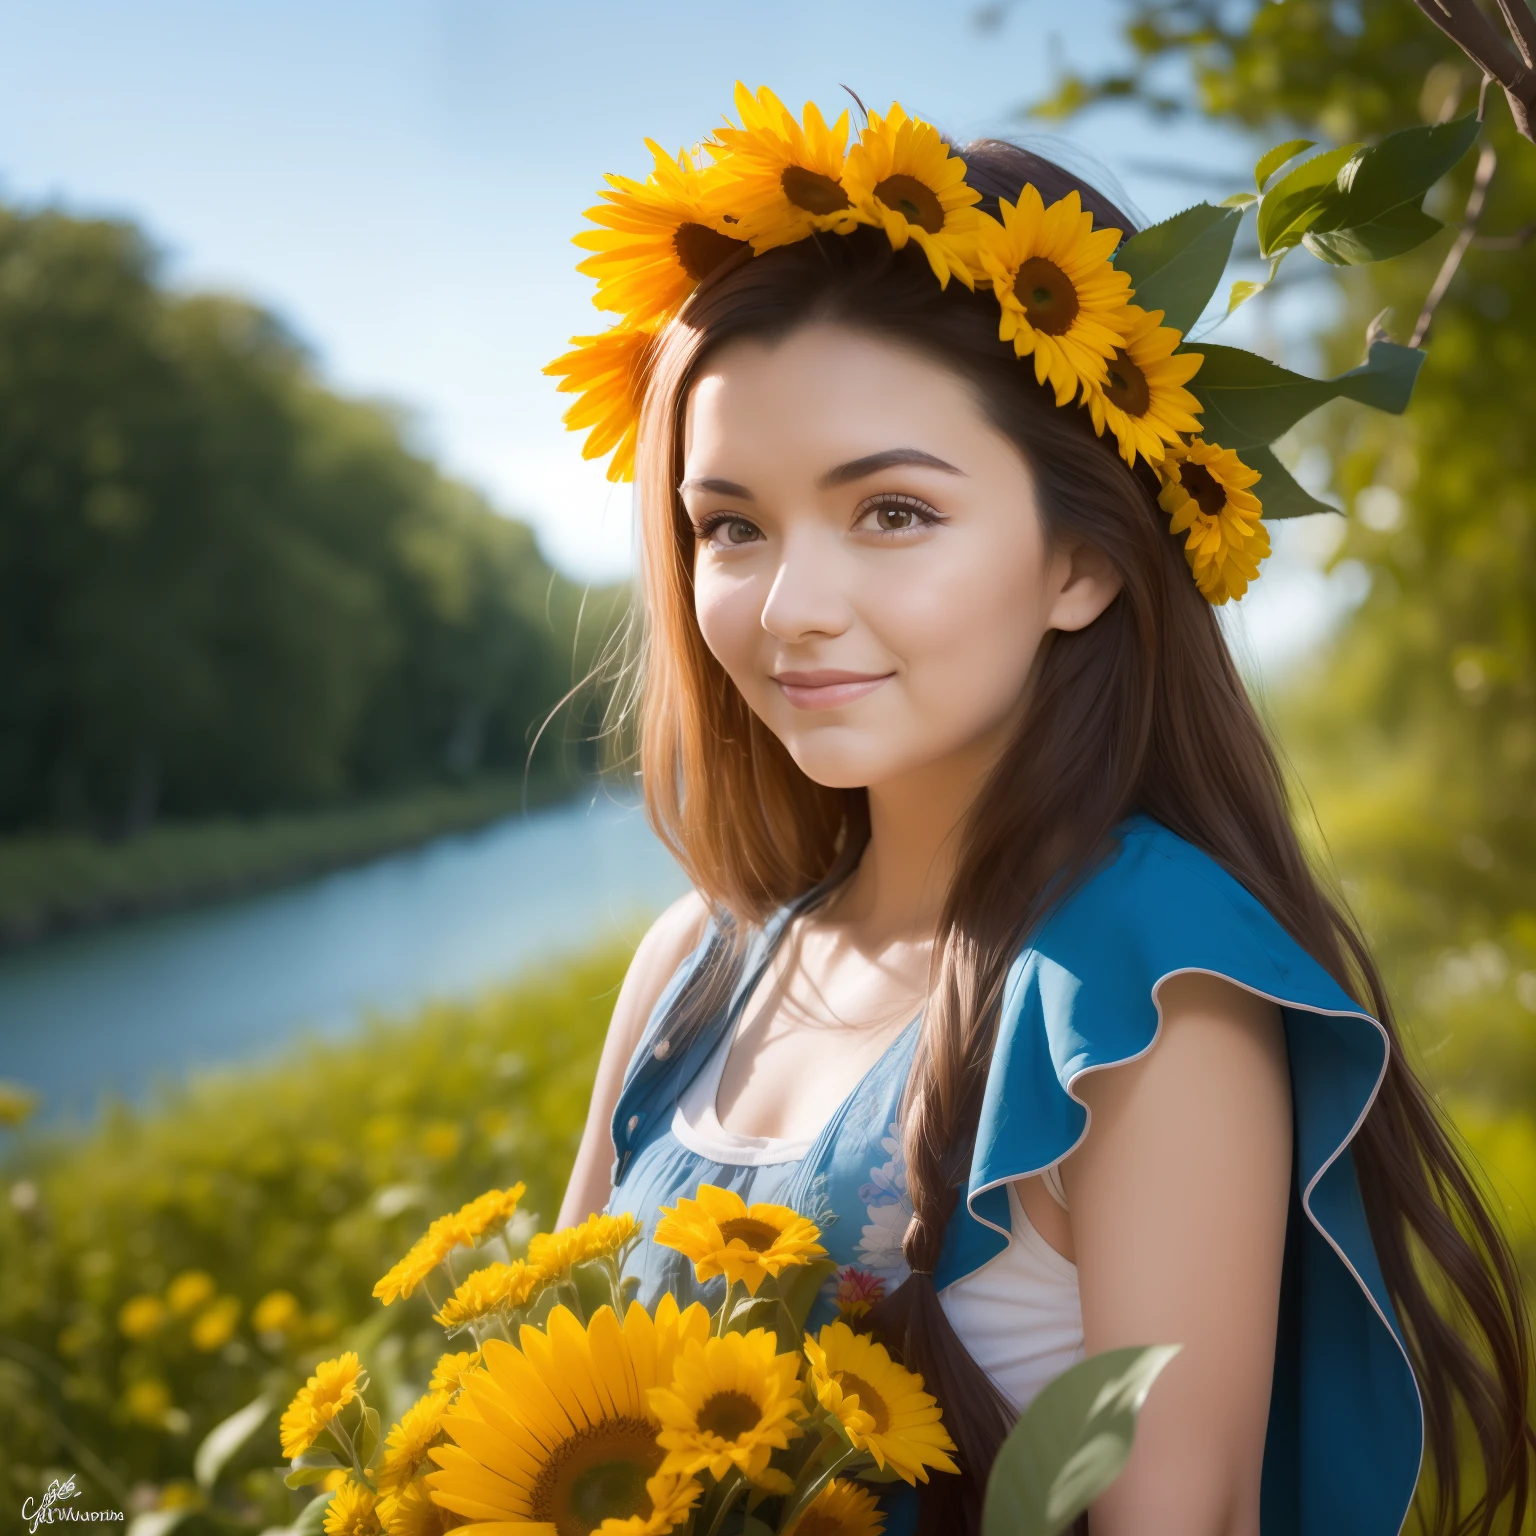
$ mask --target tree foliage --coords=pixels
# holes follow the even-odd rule
[[[584,648],[575,635],[580,595],[543,563],[528,528],[499,516],[408,447],[406,425],[394,412],[327,392],[301,347],[269,313],[234,299],[168,293],[142,233],[124,224],[0,209],[0,678],[0,827],[55,825],[137,830],[162,810],[182,816],[314,804],[375,790],[524,765],[531,734],[600,639],[590,622]]]
[[[1333,857],[1387,967],[1420,1050],[1493,1178],[1532,1277],[1536,1276],[1531,1210],[1536,1196],[1536,702],[1536,256],[1536,150],[1518,136],[1500,91],[1487,92],[1482,155],[1461,161],[1432,210],[1452,226],[1415,253],[1342,276],[1347,315],[1325,343],[1335,367],[1358,363],[1367,322],[1385,309],[1385,334],[1403,341],[1425,326],[1437,276],[1454,273],[1434,314],[1422,378],[1405,418],[1338,410],[1325,429],[1337,488],[1353,515],[1337,559],[1358,561],[1371,576],[1369,595],[1317,661],[1283,690],[1278,716]],[[1479,76],[1459,51],[1405,0],[1276,0],[1234,7],[1205,0],[1136,0],[1126,24],[1136,63],[1111,78],[1065,77],[1040,111],[1061,114],[1106,101],[1136,101],[1162,112],[1188,111],[1264,133],[1342,142],[1449,119],[1478,107]],[[1474,227],[1464,227],[1475,176],[1487,187]],[[1466,256],[1454,269],[1444,258],[1459,240]]]

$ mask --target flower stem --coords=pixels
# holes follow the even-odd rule
[[[717,1488],[718,1501],[708,1525],[702,1532],[700,1536],[715,1536],[719,1530],[725,1515],[733,1503],[743,1481],[743,1476],[739,1469],[733,1467]]]
[[[795,1497],[785,1512],[779,1527],[781,1532],[790,1530],[796,1521],[834,1477],[861,1454],[857,1448],[852,1447],[836,1458],[821,1472],[814,1477]]]

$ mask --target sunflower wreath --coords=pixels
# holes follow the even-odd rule
[[[896,106],[870,118],[852,146],[847,111],[829,125],[813,103],[797,119],[770,90],[736,86],[738,125],[728,121],[700,145],[673,156],[648,139],[655,167],[643,183],[611,174],[575,243],[589,254],[578,267],[598,283],[594,303],[619,321],[598,335],[572,337],[573,349],[546,368],[576,400],[563,419],[586,434],[584,457],[610,456],[609,479],[632,479],[639,408],[656,339],[701,283],[723,265],[805,239],[878,226],[897,250],[915,243],[940,283],[991,290],[999,307],[999,334],[1064,408],[1086,409],[1097,435],[1111,434],[1124,461],[1154,468],[1172,532],[1186,534],[1185,554],[1200,591],[1215,605],[1243,596],[1271,547],[1264,522],[1334,509],[1305,492],[1275,457],[1270,445],[1310,412],[1338,397],[1397,413],[1406,409],[1424,353],[1370,333],[1365,362],[1333,380],[1307,379],[1240,348],[1206,344],[1190,351],[1185,338],[1220,286],[1244,212],[1256,208],[1259,253],[1271,264],[1267,280],[1232,283],[1226,314],[1268,285],[1286,255],[1300,245],[1332,265],[1356,265],[1402,254],[1443,227],[1421,207],[1424,194],[1470,149],[1480,127],[1473,117],[1321,152],[1278,174],[1314,145],[1295,139],[1270,150],[1255,167],[1255,188],[1214,205],[1203,202],[1124,240],[1120,230],[1096,229],[1075,192],[1047,206],[1032,184],[990,216],[966,178],[966,165],[935,127]]]

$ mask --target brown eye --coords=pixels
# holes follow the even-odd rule
[[[730,519],[724,525],[726,543],[739,544],[750,542],[758,537],[758,530],[750,523],[743,519]]]
[[[894,534],[907,532],[945,521],[937,511],[919,498],[911,495],[887,493],[869,498],[860,508],[858,523],[871,532]]]

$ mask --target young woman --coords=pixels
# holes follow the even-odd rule
[[[1529,1350],[1517,1278],[1504,1243],[1399,1048],[1379,978],[1355,929],[1312,874],[1290,823],[1281,773],[1146,465],[1129,468],[1103,424],[999,336],[999,297],[937,278],[941,243],[823,222],[799,239],[725,258],[649,341],[637,448],[645,634],[638,698],[643,786],[651,818],[695,883],[642,941],[617,1003],[561,1222],[624,1209],[647,1221],[706,1181],[815,1216],[831,1255],[881,1293],[870,1322],[937,1393],[965,1469],[922,1490],[927,1530],[973,1530],[990,1458],[1022,1406],[1083,1353],[1160,1341],[1183,1345],[1147,1400],[1129,1467],[1091,1512],[1092,1536],[1389,1536],[1403,1525],[1429,1440],[1434,1531],[1458,1529],[1458,1427],[1469,1423],[1489,1497],[1466,1528],[1488,1530],[1526,1501]],[[991,140],[956,150],[982,211],[1077,195],[1097,231],[1130,226],[1094,189],[1021,149]],[[1049,262],[1014,282],[1044,336],[1051,308],[1088,297],[1055,289]],[[641,1298],[694,1285],[683,1257],[651,1245]],[[1147,380],[1119,348],[1098,396],[1133,407]],[[938,189],[880,183],[918,229]],[[720,249],[750,230],[715,222]]]

